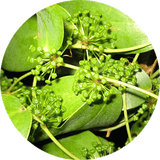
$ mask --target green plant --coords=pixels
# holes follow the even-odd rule
[[[7,49],[3,59],[1,75],[1,88],[3,101],[9,116],[16,127],[21,133],[26,138],[35,145],[40,144],[39,147],[45,151],[54,155],[65,158],[81,159],[96,158],[110,154],[119,149],[116,143],[109,142],[109,138],[102,137],[95,134],[98,132],[107,132],[107,137],[114,131],[123,126],[126,126],[128,138],[123,146],[127,144],[142,130],[150,118],[154,110],[158,98],[159,86],[159,70],[149,77],[141,68],[137,60],[139,56],[146,54],[147,51],[153,51],[152,46],[147,37],[136,25],[132,20],[122,13],[113,8],[111,13],[110,11],[111,7],[109,6],[90,1],[80,2],[73,1],[57,4],[47,8],[39,12],[24,23],[22,27],[16,32]],[[40,141],[50,138],[53,142],[41,146]],[[10,75],[14,72],[20,72],[21,76],[14,78]],[[18,43],[22,43],[25,39],[29,40],[22,46],[15,45]],[[30,33],[22,36],[22,30]],[[11,51],[13,51],[12,61],[9,57]],[[33,27],[33,32],[29,32],[30,25]],[[54,136],[61,136],[58,140]],[[24,65],[17,65],[17,62]],[[128,28],[133,32],[128,32]],[[62,134],[67,136],[62,138]],[[70,143],[74,140],[75,144]],[[27,79],[28,83],[23,80]],[[79,7],[79,12],[76,11]],[[128,25],[129,23],[135,25]]]

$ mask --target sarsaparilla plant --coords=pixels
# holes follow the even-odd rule
[[[45,8],[34,15],[23,24],[15,34],[11,40],[5,52],[2,64],[0,77],[2,98],[7,112],[13,123],[20,133],[33,144],[39,148],[53,155],[68,159],[94,159],[108,155],[122,148],[134,139],[142,130],[148,122],[154,111],[158,97],[160,85],[159,70],[156,57],[152,46],[148,38],[135,22],[126,15],[116,9],[104,4],[91,1],[67,1]],[[121,132],[123,132],[121,141],[115,137]],[[143,57],[149,58],[144,62]]]

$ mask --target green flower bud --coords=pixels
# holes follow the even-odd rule
[[[94,66],[93,69],[94,72],[98,72],[98,67]]]
[[[54,112],[55,110],[55,114],[57,114],[57,115],[61,113],[61,109],[59,108],[55,108]]]
[[[56,73],[52,73],[51,75],[52,79],[54,79],[58,76],[57,75]]]
[[[103,97],[103,101],[106,102],[107,102],[108,98],[109,97]]]
[[[59,50],[57,53],[58,56],[61,56],[62,54],[61,50],[60,52]]]
[[[67,41],[67,45],[70,45],[68,46],[72,45],[72,41],[68,40]]]
[[[36,76],[37,81],[41,81],[41,77],[40,76]]]
[[[40,119],[42,122],[46,122],[47,121],[47,117],[44,115],[43,114],[40,118]]]
[[[35,109],[34,112],[34,113],[36,116],[40,114],[40,110],[39,109]]]
[[[78,19],[76,17],[72,19],[72,21],[75,25],[76,24],[78,23]]]
[[[51,53],[47,52],[44,54],[44,58],[50,58],[50,54]]]
[[[141,107],[138,111],[138,113],[143,114],[144,112],[142,108]]]
[[[56,118],[58,123],[61,123],[62,122],[62,118],[63,117],[59,116]]]
[[[92,51],[94,50],[94,46],[93,45],[89,45],[89,50]]]
[[[51,84],[51,82],[49,79],[44,81],[46,82],[44,83]]]
[[[84,35],[83,34],[82,41],[84,41],[84,42],[88,40],[88,37]]]
[[[148,104],[144,103],[143,105],[142,103],[142,109],[145,110],[148,108]]]
[[[33,62],[34,64],[35,60],[34,58],[30,58],[29,60],[32,64]]]
[[[87,73],[86,76],[86,78],[90,79],[92,77],[91,73]]]
[[[95,30],[95,26],[91,26],[90,25],[89,30],[94,31]]]
[[[57,51],[56,49],[52,49],[51,51],[54,55],[55,53],[56,55]]]
[[[75,29],[73,33],[76,37],[79,33],[79,31]]]
[[[111,47],[113,50],[116,46],[115,43],[111,43]]]
[[[58,63],[63,63],[63,58],[62,57],[58,57],[57,60]]]
[[[32,127],[33,127],[33,128],[35,131],[38,127],[38,123],[34,123]]]
[[[138,120],[138,116],[134,115],[133,117],[133,121],[137,121]]]
[[[52,67],[52,68],[56,68],[56,64],[57,66],[56,61],[52,60],[54,61],[50,61],[52,62],[50,63]]]
[[[86,15],[91,11],[87,10],[84,10],[83,13],[85,15]]]
[[[52,109],[53,108],[49,105],[47,105],[46,108],[47,111],[51,111]]]
[[[47,71],[47,67],[42,67],[42,72],[46,72]]]
[[[108,81],[104,78],[102,78],[101,81],[102,84],[106,84],[107,82]]]
[[[102,52],[104,51],[104,48],[101,44],[99,47],[99,51]]]
[[[85,98],[88,98],[89,96],[88,92],[85,90],[84,91],[83,89],[82,94]]]

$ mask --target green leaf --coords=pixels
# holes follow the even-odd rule
[[[63,44],[61,48],[61,50],[63,50],[67,48],[68,47],[67,42],[67,38],[71,37],[72,33],[72,29],[76,28],[75,27],[74,24],[68,21],[67,19],[71,16],[63,7],[60,6],[56,9],[58,9],[58,13],[61,14],[62,18],[63,18],[64,30],[64,37]]]
[[[87,104],[81,101],[81,95],[79,96],[75,96],[72,90],[73,80],[74,82],[74,77],[72,76],[66,76],[53,81],[51,86],[46,86],[43,88],[52,88],[56,94],[60,94],[63,99],[63,103],[62,104],[66,109],[66,113],[64,113],[64,117],[62,118],[66,119],[66,120],[62,126],[56,128],[52,128],[51,130],[52,134],[57,135],[67,133],[73,131],[89,129],[97,127],[106,127],[114,123],[118,118],[119,117],[122,110],[122,97],[119,91],[115,88],[114,87],[114,92],[113,96],[109,102],[105,103],[100,103],[94,104],[90,106]],[[45,139],[42,134],[42,138],[40,135],[39,139]]]
[[[74,77],[72,76],[67,76],[60,78],[51,82],[53,83],[51,85],[47,85],[43,87],[43,89],[48,88],[54,89],[53,90],[56,95],[60,95],[62,97],[63,101],[62,105],[66,108],[66,110],[63,115],[63,118],[64,120],[70,117],[79,107],[83,105],[83,102],[81,100],[81,96],[76,96],[72,90],[73,83],[74,81]]]
[[[2,94],[2,97],[5,108],[12,122],[19,132],[27,139],[30,132],[32,121],[32,117],[31,113],[27,111],[24,107],[25,106],[22,106],[18,99],[18,98],[15,97],[11,95]]]
[[[48,7],[42,10],[37,13],[38,33],[38,47],[40,47],[45,51],[47,52],[53,50],[51,49],[55,49],[59,50],[62,44],[64,35],[64,29],[62,16],[59,13],[59,7],[58,5],[55,5]]]
[[[63,7],[72,15],[76,13],[78,12],[76,11],[82,11],[86,9],[91,11],[91,13],[99,13],[103,15],[103,17],[104,21],[109,22],[112,24],[111,29],[110,27],[111,33],[111,35],[117,35],[117,39],[115,43],[117,47],[117,49],[122,49],[127,48],[134,47],[148,43],[149,41],[148,37],[146,35],[138,25],[130,18],[126,15],[120,11],[108,5],[101,3],[90,1],[66,1],[66,2],[58,3]],[[126,54],[139,53],[145,52],[150,50],[153,49],[152,45],[150,45],[141,49],[134,50],[129,52],[126,52]]]
[[[69,151],[73,154],[80,159],[85,159],[82,154],[83,153],[82,150],[83,148],[87,148],[89,150],[94,149],[93,145],[91,144],[97,142],[99,144],[101,144],[100,140],[91,132],[90,131],[86,131],[75,135],[70,136],[60,139],[59,140],[60,143]],[[52,143],[47,144],[43,146],[42,147],[41,149],[46,152],[50,154],[54,155],[58,157],[69,159],[71,158],[67,155],[59,148],[52,142]],[[98,152],[97,155],[98,157]]]
[[[132,109],[139,106],[140,105],[145,101],[147,97],[146,94],[143,93],[133,89],[129,88],[127,88],[126,91],[126,101],[127,109]],[[137,72],[137,75],[136,73],[138,87],[143,89],[146,90],[151,90],[152,86],[152,85],[151,81],[149,77],[146,73],[146,72],[142,70],[141,72]]]
[[[37,20],[36,15],[35,15],[30,18],[20,27],[12,38],[8,46],[4,55],[2,64],[2,68],[9,71],[20,72],[29,70],[34,67],[35,67],[36,64],[35,63],[33,64],[28,61],[28,56],[33,57],[33,58],[37,56],[37,54],[35,51],[34,54],[33,54],[30,49],[29,51],[30,45],[37,46],[37,40],[35,40],[35,36],[37,35]]]

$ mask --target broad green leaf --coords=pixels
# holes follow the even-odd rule
[[[12,122],[19,132],[27,139],[30,132],[32,121],[32,117],[31,113],[27,111],[24,107],[25,106],[22,106],[18,99],[18,98],[15,97],[11,95],[3,94],[2,95],[2,99],[6,110]]]
[[[49,87],[53,89],[55,93],[61,95],[63,99],[63,101],[62,105],[66,108],[66,112],[63,118],[67,120],[59,127],[51,129],[52,134],[57,135],[63,134],[66,133],[73,131],[90,129],[98,127],[106,127],[112,125],[118,118],[119,117],[122,110],[122,97],[119,91],[115,88],[114,87],[114,92],[113,96],[109,102],[105,103],[97,103],[90,106],[87,104],[81,101],[81,96],[75,96],[72,90],[72,86],[74,77],[72,76],[66,76],[54,81],[53,82],[51,86],[45,86],[45,88],[47,87],[48,88]],[[43,134],[42,137],[40,135],[37,140],[45,139],[46,138]]]
[[[91,145],[95,142],[98,142],[96,143],[101,144],[101,142],[98,137],[96,137],[93,133],[89,131],[86,131],[75,135],[69,136],[65,138],[59,139],[59,142],[69,151],[73,154],[80,159],[85,159],[82,154],[83,153],[82,150],[84,147],[88,149],[89,150],[94,149],[93,145]],[[46,152],[50,154],[54,155],[58,157],[66,158],[67,159],[72,159],[67,155],[58,147],[53,142],[48,144],[47,144],[43,146],[42,147],[41,149]]]
[[[35,51],[34,53],[29,50],[30,46],[32,45],[36,47],[37,47],[37,40],[35,40],[35,38],[37,34],[37,19],[36,15],[35,15],[30,18],[20,27],[12,38],[7,48],[3,58],[2,67],[4,69],[10,71],[18,72],[30,70],[31,68],[35,67],[35,64],[33,64],[28,61],[28,57],[33,57],[33,58],[37,56],[37,54]]]
[[[109,142],[105,139],[99,136],[97,136],[97,137],[102,144],[104,145],[108,145]]]
[[[42,88],[46,89],[44,88],[51,88],[54,92],[56,95],[60,95],[62,97],[63,101],[62,105],[66,108],[66,112],[65,110],[63,117],[64,120],[68,118],[77,110],[78,110],[79,107],[83,105],[83,102],[81,100],[81,96],[76,96],[72,89],[73,84],[74,80],[74,77],[72,76],[67,76],[60,78],[57,80],[52,81],[52,85],[46,85],[46,86]]]
[[[38,38],[38,47],[40,47],[45,51],[47,52],[52,50],[53,49],[57,49],[58,51],[62,44],[64,35],[64,31],[63,20],[61,14],[59,14],[59,7],[58,5],[54,5],[49,7],[48,7],[42,10],[37,13]]]
[[[110,28],[111,32],[111,34],[115,34],[117,35],[117,39],[116,43],[117,49],[121,49],[126,48],[133,47],[145,44],[149,42],[149,40],[145,33],[142,30],[133,20],[126,15],[120,11],[112,7],[105,4],[91,1],[66,1],[66,2],[58,3],[63,7],[72,15],[76,13],[78,12],[76,11],[82,11],[86,9],[91,11],[91,13],[101,13],[103,16],[104,21],[109,22],[112,24],[112,27]],[[140,53],[148,51],[154,48],[150,45],[146,47],[144,47],[144,48],[128,52],[127,52],[124,54]]]
[[[67,44],[67,38],[71,37],[72,33],[72,29],[74,29],[75,25],[74,27],[73,23],[72,23],[67,20],[71,15],[62,7],[60,6],[56,9],[58,9],[58,13],[61,14],[62,18],[63,18],[64,30],[64,37],[63,44],[61,48],[62,52],[68,45]]]
[[[129,88],[127,88],[126,91],[127,92],[126,95],[126,99],[127,109],[131,109],[137,107],[143,103],[146,99],[147,98],[146,94],[143,93],[133,89]],[[152,85],[151,81],[149,77],[145,72],[145,71],[142,70],[141,72],[137,72],[137,75],[136,73],[138,87],[148,91],[151,90],[152,86]]]

